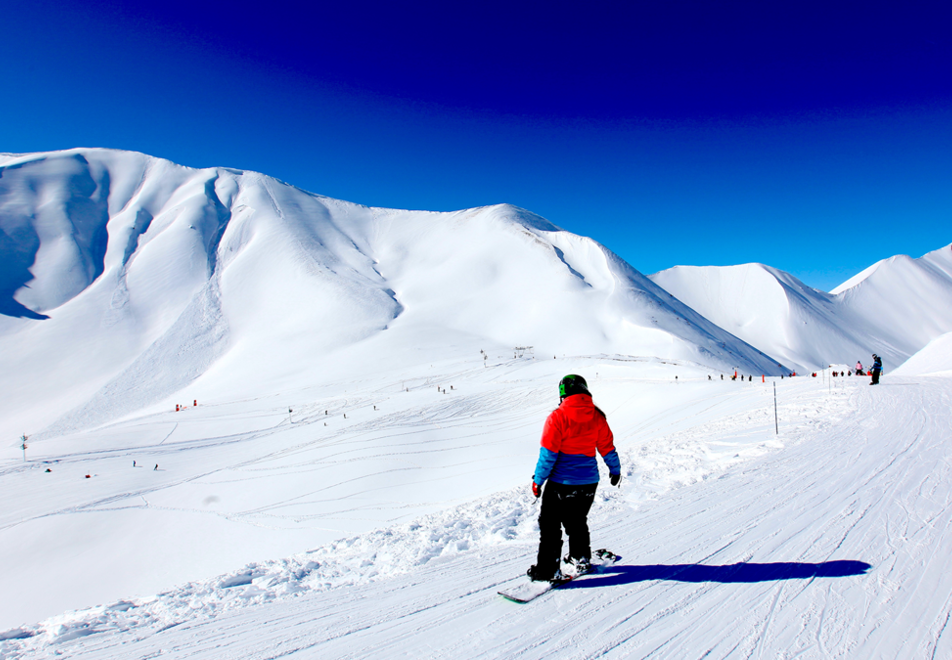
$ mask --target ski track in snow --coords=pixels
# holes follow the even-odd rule
[[[367,658],[371,657],[566,658],[942,658],[952,656],[949,627],[952,575],[944,567],[952,551],[952,475],[948,431],[952,424],[952,379],[901,380],[869,389],[862,378],[827,389],[815,379],[797,379],[784,385],[779,412],[783,432],[774,438],[771,384],[759,387],[718,383],[675,415],[624,421],[624,401],[610,411],[627,475],[623,491],[602,486],[591,516],[594,546],[607,546],[623,556],[619,565],[521,607],[495,596],[498,587],[520,577],[535,554],[537,505],[522,486],[369,533],[350,537],[287,559],[253,563],[231,574],[188,584],[161,594],[68,613],[2,634],[0,657],[151,658]],[[307,467],[309,445],[320,442],[327,459],[346,461],[353,452],[438,452],[441,439],[404,442],[430,427],[457,427],[453,447],[525,426],[533,434],[546,408],[532,389],[512,392],[497,389],[420,408],[397,410],[310,442],[292,443],[229,467],[250,480],[257,472]],[[502,406],[511,411],[531,409],[533,415],[503,415],[475,425],[468,416]],[[301,410],[299,424],[320,424],[325,417],[323,403]],[[187,441],[190,446],[248,441],[255,433]],[[289,500],[243,515],[281,518]],[[370,399],[352,397],[345,404],[367,406]],[[274,433],[280,422],[257,433]]]

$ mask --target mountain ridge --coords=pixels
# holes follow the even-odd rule
[[[570,234],[530,211],[506,204],[443,213],[368,207],[311,193],[259,173],[223,168],[193,169],[140,153],[101,149],[76,149],[7,158],[0,166],[0,226],[4,233],[3,260],[17,264],[0,272],[0,292],[9,296],[0,324],[4,372],[45,374],[19,390],[7,407],[15,422],[35,429],[38,416],[57,433],[105,421],[164,400],[198,380],[209,393],[237,392],[235,373],[255,372],[257,381],[277,386],[290,373],[333,362],[332,354],[397,327],[405,330],[390,342],[373,342],[382,362],[415,345],[413,328],[439,328],[437,344],[453,344],[456,337],[481,338],[498,346],[532,345],[545,353],[651,355],[707,365],[710,370],[779,374],[787,368],[720,328],[660,288],[612,252],[591,239]],[[17,314],[14,304],[47,319]]]
[[[788,273],[760,264],[714,267],[679,266],[650,275],[651,279],[717,324],[767,353],[803,371],[811,371],[831,365],[853,366],[857,360],[867,364],[873,352],[882,356],[892,369],[897,367],[934,339],[952,328],[952,246],[946,246],[916,259],[899,255],[877,262],[830,293],[810,288]]]

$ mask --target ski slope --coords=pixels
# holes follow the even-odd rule
[[[535,504],[526,487],[543,418],[552,404],[561,361],[521,360],[471,370],[450,362],[453,391],[388,396],[387,413],[371,421],[368,409],[351,426],[321,438],[323,410],[306,409],[300,421],[309,432],[290,440],[291,426],[275,422],[266,442],[247,441],[238,458],[220,470],[186,470],[212,442],[198,437],[175,444],[159,461],[163,464],[176,453],[197,458],[171,464],[185,474],[146,495],[150,503],[189,484],[212,484],[229,499],[228,482],[255,499],[274,498],[271,507],[255,502],[245,513],[289,520],[306,515],[260,481],[273,472],[273,486],[295,473],[311,473],[316,487],[305,508],[318,513],[329,502],[354,504],[371,528],[284,558],[261,560],[151,595],[111,594],[101,605],[14,627],[3,634],[2,657],[147,658],[318,658],[413,657],[529,658],[658,657],[945,658],[951,653],[952,574],[945,569],[952,547],[952,459],[947,430],[952,427],[952,378],[887,378],[876,388],[864,378],[800,378],[761,382],[730,382],[682,365],[593,358],[577,358],[569,370],[590,374],[596,399],[610,415],[626,476],[621,490],[603,484],[590,518],[594,543],[624,555],[618,566],[520,607],[495,595],[499,587],[521,576],[535,552]],[[161,425],[154,416],[116,425],[111,448],[59,457],[56,471],[94,469],[103,479],[108,462],[137,453],[118,446],[121,433]],[[430,455],[447,454],[445,463],[428,465],[428,488],[415,494],[387,473],[412,468],[422,442]],[[96,507],[150,516],[150,508],[133,504],[139,493],[125,492]],[[49,477],[40,471],[6,467],[0,484]],[[223,411],[199,407],[189,411],[196,429]],[[347,461],[356,460],[366,481],[342,497],[354,478]],[[355,402],[381,385],[349,383]],[[779,434],[775,434],[773,387],[777,389]],[[108,541],[118,545],[124,532],[116,528]],[[383,451],[391,457],[380,464],[372,458]],[[36,511],[37,517],[77,513]],[[339,459],[315,472],[330,455]],[[254,403],[263,416],[269,403]]]

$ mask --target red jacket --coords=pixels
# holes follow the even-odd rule
[[[574,485],[597,483],[599,479],[596,452],[601,455],[612,474],[621,474],[620,461],[613,443],[613,434],[604,415],[595,407],[590,394],[575,394],[564,399],[560,406],[548,416],[543,431],[539,458],[534,476],[534,482],[540,485],[547,479],[560,483]]]

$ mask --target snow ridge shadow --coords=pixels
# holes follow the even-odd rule
[[[755,563],[741,563],[719,566],[695,564],[675,565],[617,565],[605,568],[598,576],[572,583],[564,588],[589,588],[619,585],[658,580],[696,583],[707,582],[732,583],[750,583],[802,579],[847,577],[866,574],[873,566],[864,562],[849,559],[818,563],[802,563],[786,562],[759,564]]]

